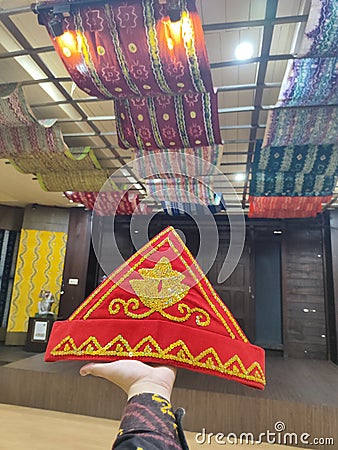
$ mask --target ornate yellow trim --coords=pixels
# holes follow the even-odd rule
[[[133,347],[129,343],[121,334],[102,347],[96,337],[91,336],[77,347],[72,337],[68,336],[55,346],[51,353],[54,356],[91,356],[143,357],[147,357],[183,363],[191,366],[210,370],[235,377],[258,383],[264,386],[266,382],[263,370],[258,362],[251,364],[249,368],[246,368],[238,355],[235,355],[227,361],[223,363],[215,349],[211,346],[195,356],[190,351],[188,347],[182,339],[175,341],[165,348],[162,349],[156,340],[150,335],[142,339]]]
[[[143,313],[132,312],[138,310],[140,303],[137,298],[131,298],[126,301],[122,299],[118,298],[113,300],[109,305],[108,309],[110,314],[114,315],[118,313],[123,305],[124,314],[129,317],[136,319],[141,319],[149,316],[156,312],[157,312],[163,317],[171,321],[178,322],[185,322],[190,318],[192,314],[197,313],[196,320],[196,324],[199,326],[208,326],[211,320],[209,314],[201,308],[195,307],[196,308],[191,308],[184,303],[178,303],[177,308],[179,313],[184,315],[180,317],[167,313],[163,309],[159,308],[151,308]]]

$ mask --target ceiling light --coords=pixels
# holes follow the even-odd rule
[[[235,51],[235,55],[236,59],[240,60],[244,60],[249,59],[252,57],[253,53],[253,47],[251,43],[247,42],[242,42],[236,47]]]
[[[243,173],[239,173],[235,174],[235,180],[238,181],[244,181],[245,179],[245,174]]]

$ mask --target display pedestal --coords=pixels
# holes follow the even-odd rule
[[[52,327],[55,320],[54,317],[48,317],[44,318],[40,317],[30,317],[29,322],[26,340],[24,350],[30,352],[45,352],[46,348]]]

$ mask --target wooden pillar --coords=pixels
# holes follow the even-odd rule
[[[328,332],[330,359],[336,364],[338,364],[338,210],[334,210],[329,212],[329,229],[328,250],[327,279],[328,283],[327,298],[327,310]]]
[[[65,319],[80,305],[85,298],[86,288],[86,284],[91,236],[90,232],[91,220],[91,212],[78,208],[72,208],[70,212],[67,247],[63,276],[63,283],[62,287],[63,293],[61,296],[59,312],[59,317]]]

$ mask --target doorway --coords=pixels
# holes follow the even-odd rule
[[[254,252],[254,277],[255,293],[254,298],[255,302],[255,344],[271,350],[283,350],[282,311],[281,265],[281,243],[280,239],[271,237],[271,239],[261,238],[255,239]]]

